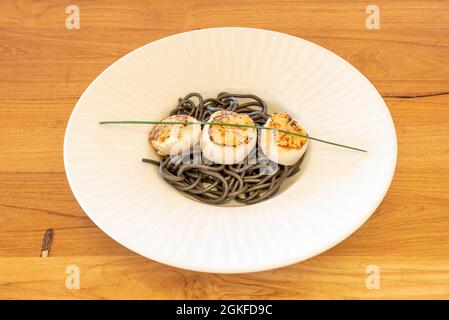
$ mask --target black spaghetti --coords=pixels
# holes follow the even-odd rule
[[[290,166],[282,165],[269,160],[259,151],[259,145],[250,153],[243,163],[233,164],[216,164],[205,159],[201,155],[201,149],[196,145],[188,156],[174,156],[162,155],[160,161],[145,159],[141,160],[159,166],[159,172],[164,180],[178,190],[200,201],[210,204],[222,204],[232,200],[244,204],[254,204],[270,198],[277,193],[285,180],[298,172],[302,159]],[[206,121],[217,111],[224,110],[247,114],[256,125],[264,125],[269,117],[266,103],[257,96],[250,94],[233,94],[222,92],[215,98],[204,99],[199,93],[191,93],[179,99],[175,108],[171,111],[170,115],[189,115],[200,121]]]

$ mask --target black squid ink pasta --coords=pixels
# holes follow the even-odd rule
[[[239,203],[248,205],[257,203],[273,197],[279,190],[284,181],[298,172],[303,157],[294,164],[289,166],[276,163],[264,158],[257,141],[257,145],[242,163],[232,164],[217,164],[206,160],[201,155],[201,150],[197,145],[192,149],[190,154],[177,157],[166,155],[160,156],[160,161],[148,159],[143,159],[144,162],[150,163],[158,166],[160,174],[165,181],[179,191],[202,202],[210,204],[223,204],[233,200]],[[179,99],[177,104],[171,112],[169,116],[180,115],[189,115],[200,121],[208,121],[212,114],[221,110],[231,111],[248,115],[256,125],[264,125],[269,117],[266,103],[256,95],[248,94],[234,94],[222,92],[215,98],[204,99],[199,93],[190,93]]]

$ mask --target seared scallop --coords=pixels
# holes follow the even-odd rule
[[[249,127],[241,127],[221,125],[205,125],[202,131],[201,140],[201,148],[205,158],[219,164],[233,164],[238,163],[245,159],[256,146],[257,138],[257,129]],[[233,124],[248,125],[254,126],[253,120],[247,115],[225,110],[214,112],[210,117],[209,122],[216,122]]]
[[[150,132],[148,140],[160,155],[174,155],[187,152],[200,141],[201,127],[199,123],[197,124],[157,124]],[[174,115],[161,120],[165,122],[198,122],[195,118],[187,115]]]
[[[280,164],[289,166],[295,164],[302,157],[308,146],[308,140],[307,138],[295,135],[283,133],[276,130],[267,130],[263,129],[261,133],[261,139],[260,143],[263,153],[271,160]],[[263,127],[279,129],[296,133],[307,137],[307,133],[303,126],[295,119],[285,113],[282,112],[271,115]]]

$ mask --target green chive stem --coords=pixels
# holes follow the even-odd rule
[[[153,124],[182,125],[214,125],[227,126],[240,127],[261,129],[268,130],[276,130],[283,133],[297,136],[316,141],[340,147],[358,151],[363,152],[369,152],[366,150],[362,149],[329,141],[324,140],[306,135],[304,135],[289,131],[281,129],[274,128],[270,128],[257,125],[250,125],[230,123],[214,122],[202,121],[192,122],[170,121],[100,121],[99,123],[100,125],[107,124]]]

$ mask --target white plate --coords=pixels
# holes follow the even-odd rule
[[[64,147],[64,161],[68,179],[74,194],[83,209],[100,228],[119,243],[148,258],[177,267],[206,272],[235,273],[272,269],[304,260],[327,250],[347,237],[364,223],[380,203],[389,187],[395,169],[397,150],[395,129],[387,107],[378,92],[364,76],[347,62],[326,49],[296,37],[270,31],[245,28],[215,28],[182,33],[150,43],[121,58],[96,78],[79,100],[72,114],[66,131]],[[174,190],[160,178],[155,167],[140,162],[142,157],[157,158],[147,141],[148,125],[99,126],[98,120],[156,120],[166,117],[181,96],[195,90],[207,96],[223,91],[256,93],[268,102],[270,110],[284,110],[301,120],[312,136],[367,149],[367,154],[311,141],[301,172],[289,181],[289,186],[274,198],[255,205],[240,207],[218,207],[193,201]]]

